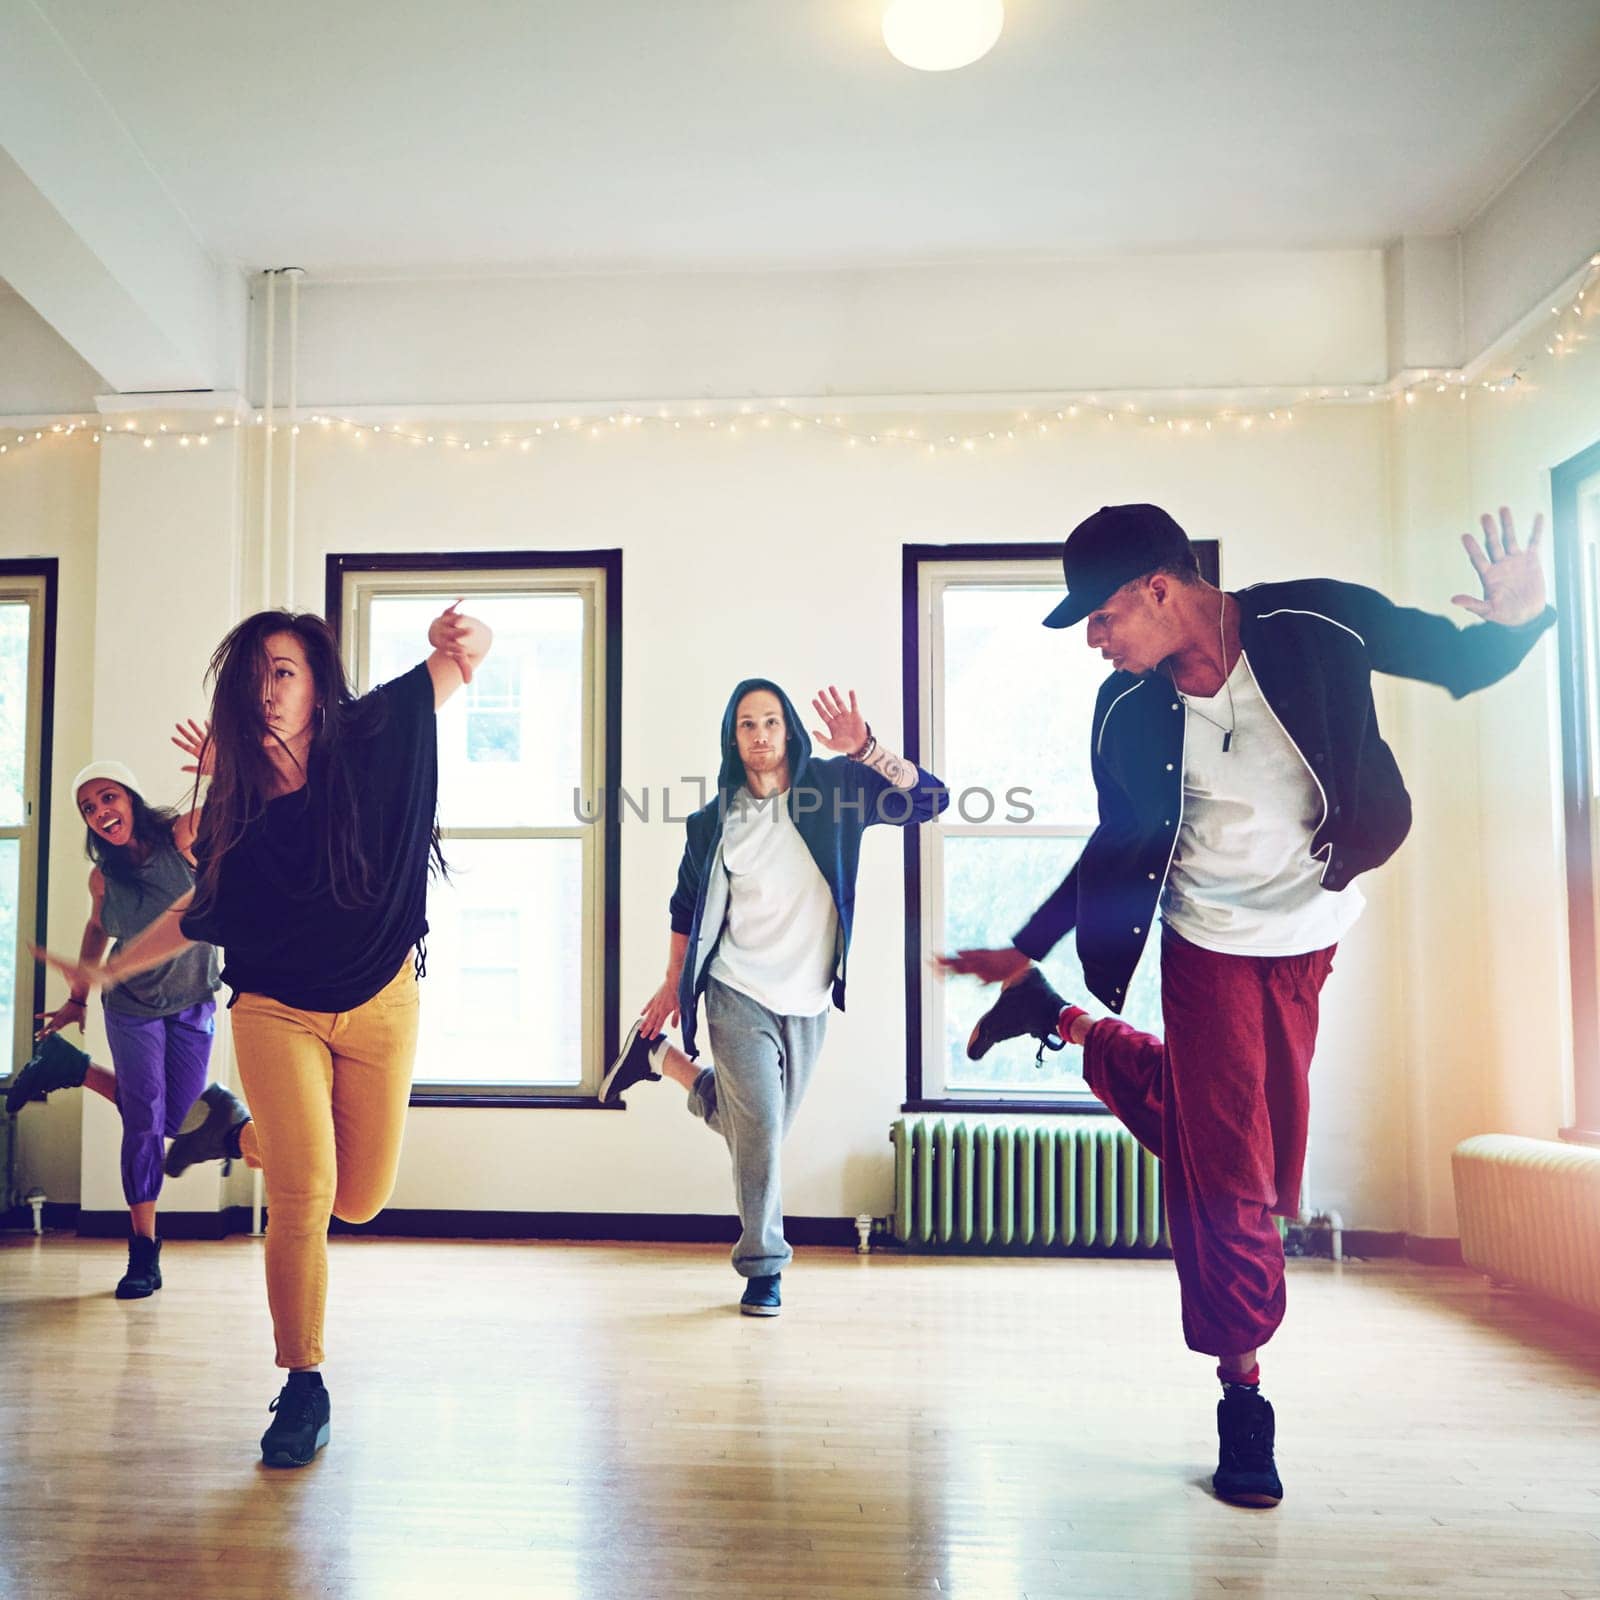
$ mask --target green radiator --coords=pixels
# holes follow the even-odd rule
[[[944,1113],[905,1115],[891,1125],[895,1159],[894,1238],[911,1248],[1020,1251],[1056,1248],[1111,1253],[1169,1246],[1162,1204],[1159,1163],[1109,1116],[1035,1116]]]

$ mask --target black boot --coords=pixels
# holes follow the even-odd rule
[[[117,1285],[115,1291],[116,1299],[130,1299],[148,1297],[163,1286],[160,1265],[161,1240],[149,1238],[136,1234],[130,1237],[127,1271]]]
[[[5,1109],[14,1116],[30,1101],[43,1101],[50,1092],[61,1088],[82,1087],[91,1058],[85,1052],[73,1046],[59,1033],[52,1033],[39,1043],[33,1056],[16,1074],[6,1094]]]
[[[1023,977],[1003,990],[993,1006],[979,1020],[969,1037],[967,1052],[969,1059],[979,1060],[997,1043],[1017,1036],[1030,1035],[1041,1041],[1036,1061],[1042,1062],[1044,1049],[1060,1050],[1064,1045],[1057,1031],[1060,1014],[1066,1003],[1051,987],[1037,966],[1031,966]]]
[[[1219,1463],[1212,1484],[1218,1498],[1241,1506],[1274,1507],[1283,1499],[1283,1488],[1274,1461],[1275,1419],[1272,1406],[1253,1385],[1225,1384],[1223,1397],[1218,1404]]]
[[[196,1162],[223,1159],[225,1175],[233,1159],[240,1158],[239,1132],[251,1118],[245,1106],[224,1086],[214,1083],[206,1088],[191,1108],[170,1147],[165,1162],[165,1174],[175,1178]]]

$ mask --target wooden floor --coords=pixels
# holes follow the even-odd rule
[[[41,1597],[368,1597],[372,1600],[513,1595],[541,1600],[832,1600],[954,1595],[994,1600],[1121,1596],[1600,1598],[1600,1357],[1595,1330],[1462,1272],[1383,1265],[1292,1264],[1290,1319],[1269,1353],[1287,1501],[1274,1513],[1233,1509],[1210,1497],[1215,1391],[1207,1363],[1181,1348],[1170,1264],[804,1253],[785,1277],[785,1315],[770,1322],[735,1315],[736,1278],[718,1248],[334,1240],[329,1367],[334,1442],[307,1471],[263,1470],[255,1446],[275,1387],[256,1240],[166,1246],[164,1290],[150,1302],[115,1302],[122,1247],[60,1236],[0,1236],[0,1588],[5,1600]]]

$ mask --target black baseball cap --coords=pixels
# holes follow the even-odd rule
[[[1195,559],[1185,532],[1167,512],[1151,504],[1104,506],[1076,526],[1063,544],[1062,563],[1068,595],[1043,621],[1048,628],[1068,628],[1085,618],[1124,584],[1169,565],[1190,565]]]

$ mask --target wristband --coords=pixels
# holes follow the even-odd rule
[[[850,754],[848,758],[853,761],[860,762],[866,761],[875,748],[877,742],[872,732],[870,723],[865,723],[867,738],[866,742],[859,751]]]

